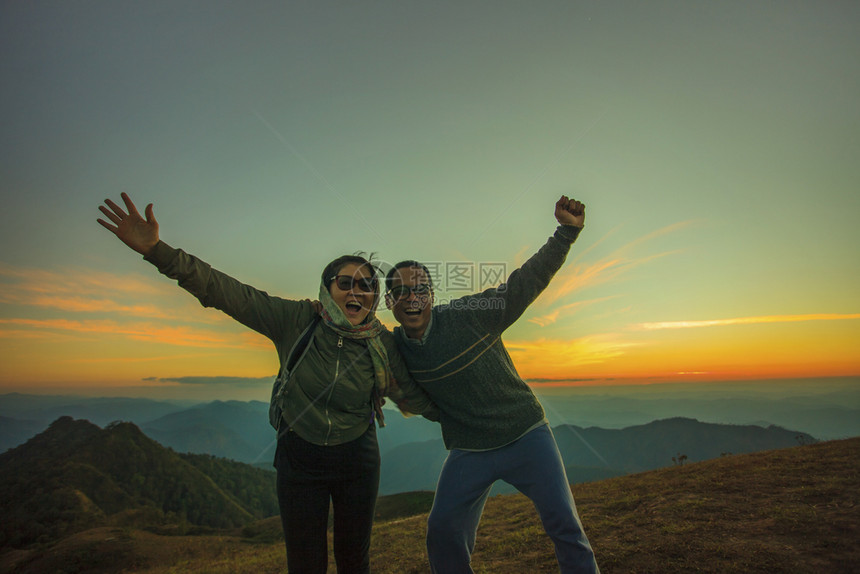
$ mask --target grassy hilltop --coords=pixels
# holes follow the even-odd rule
[[[860,570],[860,510],[860,438],[751,454],[732,456],[574,486],[574,492],[583,521],[604,574],[739,573],[852,573]],[[72,572],[207,573],[284,573],[283,547],[277,518],[270,518],[238,529],[205,536],[166,536],[131,528],[104,527],[82,532],[47,547],[11,551],[0,556],[0,573]],[[557,572],[552,548],[529,501],[520,495],[495,496],[488,501],[473,562],[474,571],[498,574]],[[426,511],[432,497],[428,492],[381,498],[373,540],[372,567],[376,574],[428,572],[424,547]]]

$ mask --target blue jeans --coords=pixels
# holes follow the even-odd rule
[[[553,541],[560,570],[563,574],[599,573],[593,552],[581,525],[559,451],[553,435],[547,424],[528,433],[513,443],[490,451],[473,452],[454,449],[450,451],[440,475],[432,509],[428,519],[427,548],[432,572],[438,574],[472,574],[470,563],[480,518],[492,485],[498,479],[505,480],[533,501],[545,530]]]

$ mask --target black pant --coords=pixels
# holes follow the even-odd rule
[[[333,531],[334,553],[338,574],[364,574],[370,572],[369,559],[370,539],[379,481],[380,459],[375,426],[371,424],[363,435],[352,442],[331,446],[320,446],[307,442],[291,431],[278,441],[275,462],[280,510],[285,537],[289,574],[324,574],[327,568],[327,530],[330,499],[333,507],[334,519]]]

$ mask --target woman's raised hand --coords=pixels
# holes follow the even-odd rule
[[[110,199],[105,200],[105,205],[99,206],[100,211],[109,219],[112,224],[100,218],[96,221],[110,231],[129,247],[140,254],[146,256],[159,241],[159,227],[153,213],[153,207],[151,203],[145,208],[145,219],[140,215],[130,197],[125,193],[121,193],[121,197],[125,204],[127,213]]]

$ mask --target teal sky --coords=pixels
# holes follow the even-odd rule
[[[860,224],[860,2],[452,2],[1,2],[0,7],[0,186],[4,207],[0,212],[0,390],[46,389],[110,378],[109,362],[135,361],[139,378],[262,376],[274,369],[275,353],[193,347],[174,354],[128,334],[127,326],[146,324],[239,335],[241,331],[196,308],[95,222],[100,201],[127,191],[141,208],[153,201],[163,239],[262,289],[289,298],[315,297],[323,264],[344,252],[375,251],[381,259],[506,264],[508,273],[541,245],[554,229],[553,202],[564,193],[587,203],[587,227],[551,288],[506,335],[523,375],[538,378],[592,377],[659,376],[685,371],[741,376],[859,375]],[[538,368],[535,357],[563,347],[574,354],[554,368]],[[207,363],[208,353],[234,353],[234,367]],[[57,354],[58,346],[68,350],[52,369],[34,362]],[[116,378],[131,387],[134,377],[117,366]],[[685,328],[680,322],[729,321],[723,324]],[[722,351],[746,357],[722,363],[714,357]],[[700,359],[672,363],[673,350]],[[109,348],[120,339],[139,342],[137,346]],[[109,278],[141,282],[134,289]]]

